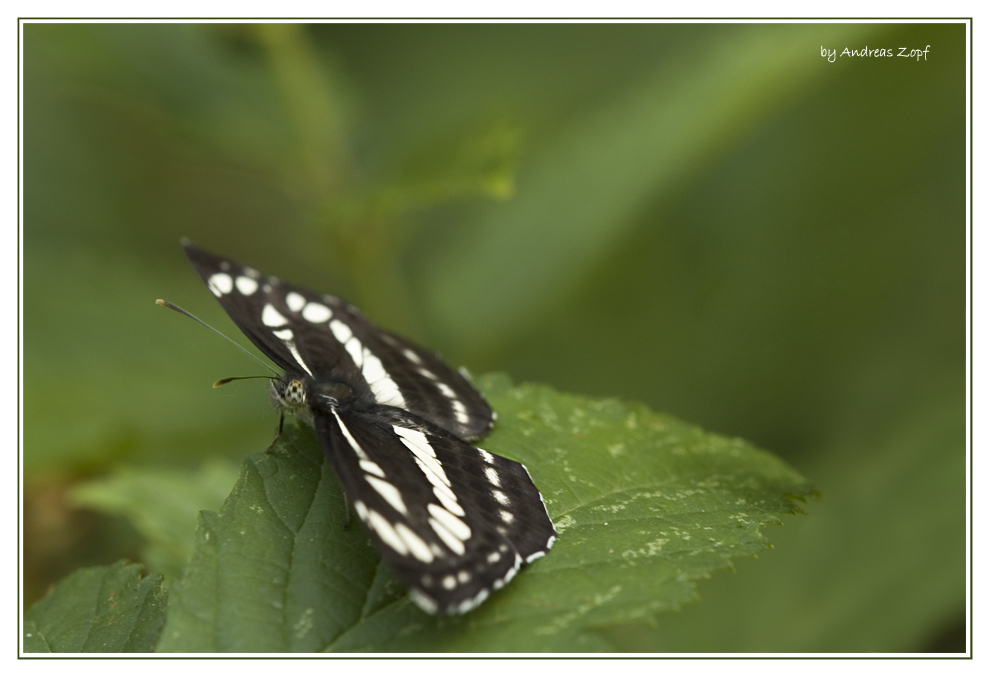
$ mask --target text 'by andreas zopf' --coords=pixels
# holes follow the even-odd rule
[[[892,58],[896,57],[913,59],[917,61],[928,60],[931,45],[926,45],[924,49],[907,47],[885,48],[870,48],[866,46],[859,48],[844,48],[840,53],[837,48],[831,49],[821,45],[821,56],[830,62],[834,62],[840,57]]]

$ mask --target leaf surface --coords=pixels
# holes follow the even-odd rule
[[[161,589],[161,576],[153,575],[142,577],[140,565],[119,562],[113,565],[82,568],[60,581],[50,593],[31,608],[25,616],[23,649],[27,653],[43,652],[62,653],[99,652],[152,652],[165,619],[167,594]]]
[[[780,523],[779,515],[796,512],[814,489],[782,461],[743,442],[715,436],[639,405],[565,395],[535,384],[513,387],[505,376],[484,377],[479,385],[501,416],[495,430],[480,446],[525,463],[544,496],[560,537],[548,556],[523,569],[518,578],[475,611],[463,617],[430,617],[415,607],[377,555],[357,520],[345,530],[344,497],[310,429],[288,430],[273,453],[251,455],[234,490],[219,513],[202,513],[195,552],[184,579],[172,588],[172,607],[159,651],[273,652],[292,651],[428,652],[603,651],[610,646],[590,630],[605,625],[646,619],[696,597],[692,582],[730,564],[732,557],[756,554],[769,546],[761,530],[768,523]]]

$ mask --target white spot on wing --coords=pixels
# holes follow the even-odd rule
[[[289,321],[269,303],[264,306],[262,313],[262,322],[269,327],[275,327],[287,325]]]
[[[423,562],[428,563],[434,559],[434,556],[427,544],[414,532],[403,523],[398,523],[395,528],[396,532],[399,536],[407,545],[412,555]]]
[[[393,426],[394,432],[401,437],[409,448],[415,452],[419,450],[427,455],[435,458],[435,453],[429,443],[425,434],[417,430],[397,426]]]
[[[527,557],[525,561],[528,564],[537,559],[546,555],[546,551],[537,551]]]
[[[258,283],[250,277],[242,275],[236,279],[236,286],[239,291],[246,296],[252,295],[258,289]]]
[[[492,455],[488,452],[484,450],[479,448],[478,450],[482,458],[486,463],[490,464],[494,464],[494,459]]]
[[[286,299],[286,304],[292,312],[298,312],[306,303],[305,298],[297,292],[293,291],[287,294]]]
[[[233,281],[230,275],[226,273],[216,273],[211,276],[207,282],[208,286],[215,296],[219,297],[230,292],[233,287]]]
[[[434,493],[446,509],[452,513],[459,516],[465,516],[465,511],[457,502],[453,492],[444,486],[443,487],[434,485]]]
[[[453,611],[455,613],[462,614],[473,609],[482,603],[489,595],[489,589],[481,589],[474,598],[467,599],[460,603]]]
[[[282,340],[285,345],[291,353],[299,366],[312,376],[312,373],[306,365],[301,356],[293,340],[294,336],[293,330],[288,328],[273,330],[273,335]]]
[[[451,590],[456,587],[456,580],[453,575],[449,575],[444,578],[442,582],[442,586],[446,589]]]
[[[299,365],[301,367],[308,373],[312,376],[313,375],[309,368],[306,365],[296,347],[294,343],[295,342],[287,341],[286,345]]]
[[[471,530],[468,525],[440,506],[432,503],[428,505],[428,510],[432,516],[451,532],[454,536],[465,542],[471,535]]]
[[[363,351],[363,357],[361,366],[362,374],[374,393],[376,399],[379,403],[404,408],[406,403],[397,385],[385,370],[380,360],[366,348]]]
[[[440,523],[432,517],[428,519],[431,526],[443,542],[454,552],[459,555],[463,555],[465,551],[464,543],[455,536]]]
[[[332,311],[326,306],[319,303],[311,302],[306,304],[302,311],[302,316],[308,321],[314,323],[320,323],[328,321],[332,316]]]
[[[417,365],[422,363],[420,357],[412,350],[407,348],[403,350],[403,354],[411,361]],[[392,338],[386,336],[386,338]]]
[[[499,589],[510,582],[514,577],[518,571],[522,561],[519,555],[517,553],[515,557],[515,562],[513,566],[505,575],[502,579],[496,580],[493,586],[495,590]]]
[[[494,498],[503,506],[509,506],[510,502],[507,496],[502,492],[495,489],[492,493]]]
[[[388,521],[376,511],[370,511],[367,523],[389,547],[403,555],[407,555],[409,551],[408,547]]]
[[[486,467],[485,470],[485,474],[490,483],[496,487],[500,487],[501,485],[500,478],[495,468],[493,467]]]
[[[464,405],[459,399],[452,399],[452,405],[455,416],[459,423],[466,424],[470,420]]]
[[[384,478],[385,474],[379,465],[373,461],[362,459],[360,463],[361,468],[367,473],[376,475]]]
[[[462,516],[466,514],[464,510],[459,504],[444,470],[436,458],[436,455],[427,438],[422,432],[393,425],[393,429],[407,448],[413,453],[415,461],[426,477],[434,487],[434,493],[440,501],[443,507],[431,505],[430,510],[436,509],[446,514],[457,523],[452,529],[452,537],[457,531],[457,525],[461,525],[470,536],[470,528],[454,516]]]
[[[417,457],[416,461],[420,466],[424,473],[424,474],[428,474],[428,478],[434,486],[434,492],[439,495],[440,493],[446,495],[449,501],[456,502],[457,499],[452,490],[446,483],[431,470],[426,466]]]
[[[353,361],[358,368],[362,368],[364,355],[363,350],[363,346],[357,338],[351,337],[344,345],[351,357]]]
[[[357,455],[361,460],[369,460],[367,455],[361,446],[354,438],[337,413],[335,409],[332,412],[337,421],[340,428],[345,437]]]
[[[395,486],[383,479],[370,475],[364,475],[367,482],[394,508],[399,512],[403,514],[408,514],[407,509],[400,493]]]
[[[345,344],[354,335],[349,326],[339,320],[332,320],[330,323],[330,328],[335,337],[340,343]]]
[[[415,589],[410,589],[408,594],[413,601],[424,611],[429,614],[435,614],[438,608],[437,603],[420,591]]]
[[[402,438],[403,443],[411,450],[424,471],[428,470],[427,476],[433,484],[439,486],[450,487],[451,484],[442,467],[435,457],[436,456],[426,454],[422,450],[411,444],[406,439]],[[438,481],[433,480],[434,476]]]
[[[420,458],[414,456],[414,460],[420,468],[420,469],[435,488],[441,488],[450,492],[449,488],[444,485],[442,481],[431,468],[426,465]]]

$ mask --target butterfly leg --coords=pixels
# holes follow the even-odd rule
[[[279,416],[279,420],[275,437],[270,444],[264,451],[265,455],[271,452],[275,444],[280,438],[282,434],[284,421],[284,412],[280,412]]]

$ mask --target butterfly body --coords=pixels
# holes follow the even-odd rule
[[[182,242],[190,263],[245,335],[286,373],[272,381],[271,396],[276,406],[311,424],[348,498],[379,551],[420,607],[430,613],[458,614],[471,610],[512,579],[522,565],[547,553],[557,535],[539,493],[523,465],[466,443],[484,435],[492,426],[494,411],[464,376],[448,367],[437,355],[370,323],[357,309],[332,296],[317,294]]]

